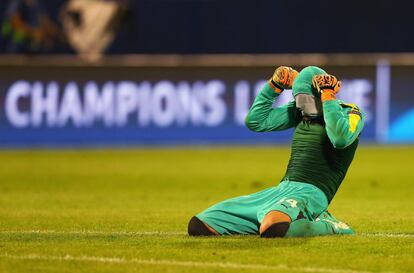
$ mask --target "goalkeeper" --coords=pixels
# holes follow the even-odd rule
[[[358,138],[364,125],[364,114],[356,105],[347,104],[335,98],[342,84],[333,75],[329,75],[322,69],[312,66],[304,68],[300,73],[289,67],[282,66],[276,69],[275,73],[256,98],[246,118],[246,124],[249,129],[258,132],[279,131],[294,127],[294,131],[290,158],[285,175],[278,186],[272,187],[256,193],[230,199],[217,204],[198,214],[191,219],[188,226],[188,235],[197,236],[243,234],[258,234],[262,237],[295,237],[340,234],[353,234],[352,229],[344,223],[339,221],[329,213],[327,209],[345,176],[352,161],[359,142]],[[294,101],[277,108],[271,107],[283,90],[293,88]]]

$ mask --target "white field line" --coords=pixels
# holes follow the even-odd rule
[[[169,232],[157,231],[136,231],[138,232],[130,231],[103,231],[83,230],[67,231],[45,230],[6,230],[4,231],[0,230],[0,234],[50,234],[55,235],[53,234],[60,235],[116,235],[139,236],[174,236],[187,235],[187,232],[177,232],[173,231]]]
[[[209,262],[186,261],[170,260],[139,259],[133,258],[129,259],[121,257],[108,257],[86,256],[73,256],[69,255],[61,256],[53,256],[30,254],[32,255],[22,255],[0,254],[0,258],[5,258],[19,260],[32,260],[55,261],[66,261],[89,262],[93,262],[111,264],[129,264],[152,265],[160,265],[171,266],[190,267],[209,268],[242,269],[276,271],[320,273],[372,273],[374,272],[348,269],[338,269],[314,267],[290,267],[284,264],[274,265],[251,264],[235,263]],[[383,273],[394,273],[392,272],[380,272]]]
[[[408,233],[357,233],[356,236],[369,237],[395,237],[410,238],[414,238],[414,234]]]
[[[76,235],[116,235],[139,236],[182,236],[187,234],[186,232],[174,231],[169,232],[157,231],[136,231],[138,232],[130,231],[105,231],[83,230],[67,231],[45,230],[0,230],[0,234],[37,234]],[[393,237],[410,238],[414,238],[414,234],[408,233],[358,233],[354,236],[361,237],[387,237],[391,238]]]

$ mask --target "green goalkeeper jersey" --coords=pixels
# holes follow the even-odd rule
[[[279,94],[274,92],[270,85],[266,84],[256,98],[246,118],[246,125],[251,131],[262,132],[277,131],[295,127],[293,138],[291,155],[284,180],[288,180],[313,184],[323,191],[330,202],[340,186],[353,159],[358,143],[358,137],[363,128],[365,115],[358,107],[352,104],[346,104],[338,100],[331,100],[323,103],[323,118],[313,118],[303,117],[299,109],[297,109],[294,100],[280,107],[275,108],[271,107]]]

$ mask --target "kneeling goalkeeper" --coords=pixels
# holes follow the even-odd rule
[[[275,73],[256,98],[246,118],[247,127],[256,132],[280,131],[295,127],[291,149],[291,155],[286,173],[279,185],[253,194],[234,198],[221,202],[194,216],[190,221],[188,227],[188,235],[197,236],[244,234],[258,234],[262,237],[293,237],[341,234],[354,234],[350,227],[334,218],[327,209],[345,176],[353,158],[358,145],[358,137],[364,125],[364,115],[356,105],[348,104],[336,99],[342,83],[318,67],[311,66],[303,69],[300,73],[289,67],[282,66],[276,69]],[[277,108],[271,106],[284,89],[293,89],[294,101]]]

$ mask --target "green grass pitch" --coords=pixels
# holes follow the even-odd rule
[[[289,155],[289,147],[206,148],[84,150],[0,151],[0,272],[198,272],[308,272],[327,273],[414,272],[414,147],[390,146],[361,146],[344,182],[330,208],[334,216],[350,224],[358,235],[284,239],[261,239],[255,236],[243,236],[208,238],[191,238],[185,235],[188,219],[201,210],[225,198],[251,193],[276,184],[284,173]]]

